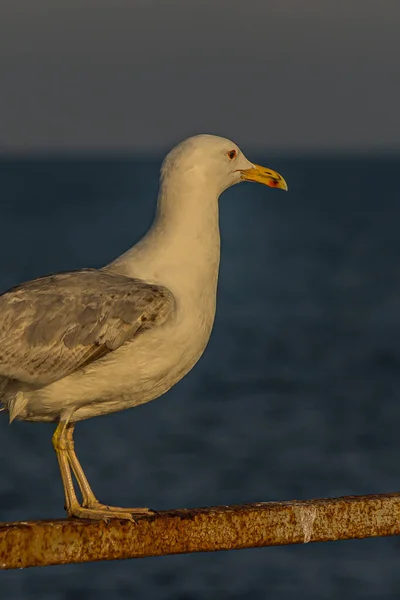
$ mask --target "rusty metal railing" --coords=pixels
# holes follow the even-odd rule
[[[237,549],[395,535],[400,534],[400,494],[378,495],[281,502],[269,502],[245,505],[164,511],[149,517],[138,518],[136,524],[128,521],[112,520],[108,522],[71,519],[8,523],[0,523],[0,568],[6,569],[152,556]]]

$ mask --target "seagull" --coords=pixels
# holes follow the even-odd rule
[[[186,375],[198,361],[207,346],[215,318],[220,249],[218,200],[222,192],[241,181],[251,181],[286,190],[288,185],[278,172],[249,162],[235,143],[227,139],[211,135],[198,135],[186,139],[170,151],[162,164],[156,213],[152,226],[140,241],[117,259],[100,269],[85,269],[44,276],[14,287],[0,296],[0,401],[10,420],[57,423],[52,441],[59,465],[65,497],[65,509],[69,517],[100,520],[113,518],[133,520],[135,516],[154,514],[149,508],[127,508],[105,505],[99,502],[91,488],[75,452],[73,434],[76,423],[82,420],[134,407],[160,397]],[[76,493],[76,483],[80,492],[81,502]]]

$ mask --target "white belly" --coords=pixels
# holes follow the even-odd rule
[[[27,401],[24,411],[16,417],[24,420],[43,421],[57,421],[63,413],[69,415],[72,422],[126,409],[152,400],[162,395],[187,374],[200,358],[208,342],[214,320],[215,308],[184,314],[177,313],[172,321],[157,329],[147,331],[112,353],[79,371],[42,389],[23,393]]]

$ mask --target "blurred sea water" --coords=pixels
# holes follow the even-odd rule
[[[288,194],[245,183],[226,192],[221,199],[222,256],[217,317],[209,348],[195,369],[163,398],[129,411],[83,422],[77,426],[76,447],[89,479],[101,501],[128,506],[150,506],[157,509],[399,491],[400,485],[400,270],[400,157],[269,157],[261,155],[251,158],[282,173],[290,185]],[[394,599],[400,596],[399,539],[388,538],[158,558],[3,572],[0,576],[1,600],[114,600],[139,598],[169,600],[220,600],[372,598]],[[40,158],[32,159],[0,159],[1,234],[0,239],[0,291],[40,274],[105,264],[138,240],[151,223],[157,194],[159,161],[125,157]],[[51,445],[52,425],[7,422],[7,416],[1,413],[0,517],[2,521],[63,517],[63,494],[58,469]]]

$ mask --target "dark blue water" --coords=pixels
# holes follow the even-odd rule
[[[156,509],[398,491],[400,487],[400,268],[400,157],[333,159],[269,159],[263,155],[253,158],[281,171],[291,186],[288,194],[245,183],[225,193],[220,202],[223,246],[217,320],[210,344],[198,366],[164,398],[129,411],[84,422],[77,426],[77,450],[96,493],[102,501],[122,505],[147,505]],[[398,598],[400,593],[399,539],[377,539],[47,568],[1,573],[0,578],[1,599],[81,600],[158,599],[275,599]],[[126,249],[145,232],[153,216],[159,163],[135,160],[0,160],[1,235],[0,240],[0,290],[40,274],[86,266],[101,266]],[[7,415],[0,415],[1,440],[0,497],[1,521],[63,517],[63,493],[51,441],[51,424],[7,424]]]

